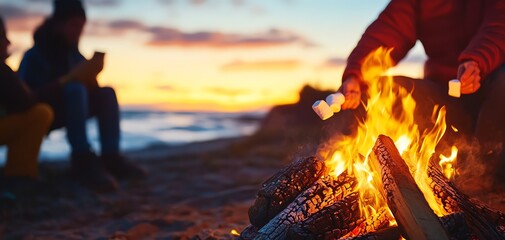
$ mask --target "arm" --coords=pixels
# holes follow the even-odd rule
[[[0,67],[0,104],[4,109],[8,113],[21,112],[26,110],[35,104],[35,98],[28,88],[16,75],[7,65],[3,64]]]
[[[394,66],[402,59],[415,44],[417,39],[416,24],[415,22],[417,14],[415,10],[416,4],[416,0],[392,0],[375,21],[369,26],[356,46],[348,58],[346,68],[343,73],[341,90],[346,97],[346,103],[341,107],[344,109],[354,109],[360,104],[361,91],[366,85],[363,81],[361,69],[364,60],[367,55],[379,47],[393,48],[391,55]]]
[[[20,64],[18,71],[19,78],[25,82],[36,94],[40,99],[47,99],[47,97],[57,94],[62,88],[63,82],[58,79],[51,79],[49,67],[39,52],[34,47],[25,53]]]
[[[415,44],[417,39],[416,25],[415,20],[416,16],[415,5],[415,0],[392,0],[374,22],[369,26],[356,46],[348,58],[347,66],[344,72],[343,79],[351,75],[361,77],[361,65],[365,57],[374,50],[380,47],[393,48],[391,55],[395,65],[401,60]]]
[[[505,1],[499,0],[488,1],[485,7],[484,18],[480,27],[476,35],[472,39],[464,51],[459,55],[460,69],[464,63],[472,61],[476,63],[480,72],[480,79],[484,79],[499,66],[505,63]]]

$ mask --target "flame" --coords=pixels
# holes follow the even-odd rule
[[[240,236],[240,234],[237,230],[233,229],[230,231],[230,235],[231,234],[235,236]]]
[[[437,203],[434,194],[429,186],[427,171],[429,160],[434,153],[437,145],[447,128],[445,120],[446,111],[444,107],[434,107],[432,118],[434,127],[421,133],[413,115],[416,103],[411,94],[403,87],[395,84],[391,76],[384,75],[393,64],[390,54],[392,50],[381,47],[367,56],[363,63],[361,71],[364,80],[368,86],[367,93],[369,97],[365,105],[366,115],[363,122],[359,124],[356,134],[349,136],[338,135],[332,141],[331,147],[333,154],[327,161],[327,165],[333,168],[332,174],[338,175],[345,171],[355,176],[358,180],[357,190],[360,194],[360,209],[363,217],[369,218],[381,211],[388,210],[390,218],[390,225],[396,225],[395,220],[380,193],[380,173],[372,170],[368,157],[377,139],[380,134],[386,135],[392,138],[400,153],[405,160],[417,184],[423,193],[430,206],[439,217],[447,214],[441,205]],[[451,169],[453,165],[445,164],[446,169]],[[328,149],[321,149],[321,151],[328,151]]]
[[[443,174],[449,179],[453,179],[451,178],[454,177],[455,173],[455,171],[453,167],[455,165],[457,156],[458,150],[454,145],[451,149],[451,155],[448,157],[443,156],[445,155],[440,154],[440,160],[439,165],[441,166]]]

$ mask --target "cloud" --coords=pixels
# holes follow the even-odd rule
[[[283,60],[271,60],[253,61],[249,61],[249,62],[237,60],[230,63],[226,64],[221,67],[221,71],[227,72],[246,71],[290,71],[295,70],[299,68],[301,64],[298,60],[290,59]]]
[[[8,31],[32,31],[41,22],[44,17],[44,14],[37,12],[29,11],[15,5],[7,4],[0,4],[0,14],[3,18],[6,25]]]
[[[347,62],[348,61],[344,58],[340,57],[336,57],[328,59],[323,63],[323,67],[331,68],[335,68],[342,67],[346,66]]]
[[[210,88],[206,88],[205,90],[206,92],[215,94],[219,95],[223,95],[233,97],[240,95],[245,95],[250,93],[251,92],[250,90],[242,89],[223,88],[217,87],[214,87]]]
[[[170,5],[170,6],[174,4],[175,4],[176,0],[158,0],[158,4],[159,3],[163,5]]]
[[[162,27],[153,27],[147,29],[147,32],[151,33],[152,37],[147,44],[153,46],[174,46],[197,47],[212,47],[216,48],[227,47],[265,47],[292,44],[300,44],[304,46],[312,46],[313,44],[301,37],[291,32],[277,29],[271,29],[263,33],[249,34],[241,34],[214,32],[209,31],[191,32],[183,32],[177,29]]]
[[[96,22],[92,24],[95,30],[91,30],[88,34],[97,33],[103,33],[108,31],[113,34],[122,34],[128,31],[133,31],[145,33],[150,36],[145,45],[161,47],[181,46],[186,47],[207,47],[212,48],[249,47],[265,47],[295,44],[301,45],[305,47],[310,46],[314,46],[314,44],[304,38],[293,32],[274,28],[263,32],[250,34],[232,33],[227,33],[215,31],[207,31],[185,32],[176,28],[157,26],[149,27],[138,21],[129,19],[121,19],[108,22]]]
[[[36,12],[27,10],[16,5],[8,4],[9,3],[4,4],[0,3],[0,15],[2,16],[4,20],[8,19],[9,20],[16,20],[34,17],[39,17],[44,16],[44,14],[40,12]]]
[[[171,85],[159,85],[154,87],[157,88],[155,89],[166,91],[174,91],[178,89]]]
[[[107,27],[112,30],[122,31],[133,30],[141,30],[141,32],[145,28],[143,24],[137,21],[131,20],[126,20],[122,19],[124,20],[116,20],[109,22]]]
[[[120,1],[118,0],[84,0],[85,4],[89,6],[106,7],[114,7],[119,5],[120,3]]]
[[[207,0],[189,0],[191,4],[196,5],[201,5],[207,2]]]
[[[27,2],[36,3],[51,3],[54,1],[52,0],[26,0]]]
[[[117,6],[122,2],[119,0],[81,0],[84,4],[85,6],[104,7],[113,7]],[[32,3],[39,3],[50,4],[52,7],[52,4],[54,0],[26,0],[27,2]]]

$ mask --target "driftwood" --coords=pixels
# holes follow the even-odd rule
[[[302,193],[290,204],[258,231],[258,236],[254,239],[285,239],[289,227],[296,223],[303,221],[313,214],[332,204],[342,199],[353,191],[357,183],[356,179],[344,173],[338,177],[327,176],[318,180],[311,186]]]
[[[290,239],[337,239],[347,234],[360,224],[359,195],[358,193],[353,193],[332,205],[322,209],[305,220],[295,224],[289,228],[287,238]]]
[[[263,226],[275,216],[288,206],[299,194],[310,186],[318,179],[322,176],[325,171],[325,167],[324,162],[314,157],[309,157],[299,159],[277,173],[267,180],[265,182],[260,189],[254,203],[249,210],[249,217],[251,224],[259,228]]]
[[[427,239],[449,239],[448,235],[437,217],[429,206],[422,193],[412,176],[404,160],[402,159],[391,138],[380,134],[373,148],[371,162],[377,172],[380,168],[382,183],[382,193],[405,238],[418,240]]]
[[[460,208],[465,214],[465,218],[470,229],[481,239],[505,239],[505,216],[503,213],[492,210],[483,204],[475,200],[470,199],[468,196],[458,191],[454,185],[445,177],[437,166],[432,163],[428,169],[428,175],[434,183],[432,187],[437,197],[442,196],[444,197],[440,201],[445,204],[444,208],[449,209]]]

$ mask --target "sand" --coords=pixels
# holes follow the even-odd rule
[[[192,144],[178,148],[158,146],[127,154],[132,160],[146,168],[150,174],[147,180],[139,182],[122,182],[118,192],[97,194],[79,185],[68,174],[68,162],[41,163],[41,170],[43,181],[35,187],[20,194],[15,201],[2,201],[1,212],[0,239],[186,239],[235,239],[232,230],[240,231],[249,224],[247,210],[252,203],[260,184],[285,164],[282,160],[284,153],[257,143],[254,148],[242,143],[246,138],[233,138]]]
[[[126,153],[130,158],[147,169],[150,174],[147,180],[139,182],[122,182],[118,192],[97,194],[72,181],[67,171],[68,167],[66,162],[42,163],[41,168],[44,180],[34,189],[28,190],[13,202],[3,201],[1,208],[0,239],[235,239],[232,230],[239,232],[249,224],[247,212],[261,183],[292,160],[302,154],[282,144],[276,146],[270,142],[252,142],[244,138],[233,138],[192,144],[178,148],[158,146],[134,152]],[[480,199],[501,210],[505,210],[504,193],[499,191],[475,193]]]

